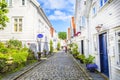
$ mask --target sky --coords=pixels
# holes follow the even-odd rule
[[[39,0],[37,1],[41,4],[40,5],[44,11],[51,23],[54,28],[57,32],[62,32],[62,31],[66,32],[68,27],[70,26],[70,20],[73,15],[74,17],[74,10],[75,12],[74,8],[75,9],[74,5],[75,7],[74,3],[75,5],[75,0]]]

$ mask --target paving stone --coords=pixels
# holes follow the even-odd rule
[[[82,70],[79,69],[78,66],[72,58],[71,60],[71,57],[67,54],[64,53],[64,52],[60,52],[51,57],[43,63],[38,65],[38,66],[33,69],[25,74],[18,78],[17,80],[85,80],[84,77],[85,79],[85,74],[83,74]]]

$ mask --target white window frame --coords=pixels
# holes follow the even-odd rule
[[[120,36],[117,34],[120,33],[120,31],[117,31],[116,34],[115,38],[116,36],[116,55],[115,53],[116,57],[116,63],[120,68],[120,52],[119,48],[118,43],[120,44],[120,42],[117,41],[120,40]]]
[[[12,19],[13,23],[12,27],[13,25],[13,30],[12,28],[14,34],[15,33],[22,33],[23,32],[23,17],[13,17]],[[17,19],[17,31],[15,31],[15,25],[14,27],[15,23],[15,19]],[[22,24],[21,27],[22,25],[22,31],[20,31],[20,27],[19,24]],[[19,19],[22,19],[22,22],[20,23]]]

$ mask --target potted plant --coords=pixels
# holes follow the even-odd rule
[[[85,56],[83,54],[79,54],[77,57],[77,59],[79,59],[81,63],[84,63],[85,61]]]
[[[47,51],[45,48],[43,51],[46,58],[47,53],[46,55]]]
[[[38,56],[38,61],[40,61],[41,56],[41,52],[37,52]]]
[[[89,56],[89,57],[85,59],[86,68],[91,72],[92,72],[96,71],[94,70],[98,68],[96,64],[92,62],[94,61],[93,60],[96,58],[94,56],[90,55]]]

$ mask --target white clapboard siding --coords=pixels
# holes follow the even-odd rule
[[[102,9],[98,10],[97,14],[94,16],[92,16],[92,9],[91,7],[90,18],[90,31],[92,35],[91,37],[97,33],[95,29],[95,27],[99,24],[103,24],[103,28],[105,28],[101,30],[105,30],[109,33],[107,34],[108,36],[108,43],[107,41],[108,48],[109,64],[110,80],[119,80],[120,78],[120,67],[118,68],[114,67],[116,66],[116,56],[115,58],[116,54],[116,50],[115,37],[115,31],[119,29],[120,31],[119,27],[118,29],[115,28],[120,26],[120,0],[114,0],[110,3],[107,3]],[[99,61],[100,60],[96,59],[97,62],[95,63],[99,63]],[[94,54],[94,51],[90,51],[93,52]],[[99,58],[98,55],[97,58]],[[105,31],[100,31],[103,32]],[[93,46],[94,48],[94,45]]]

